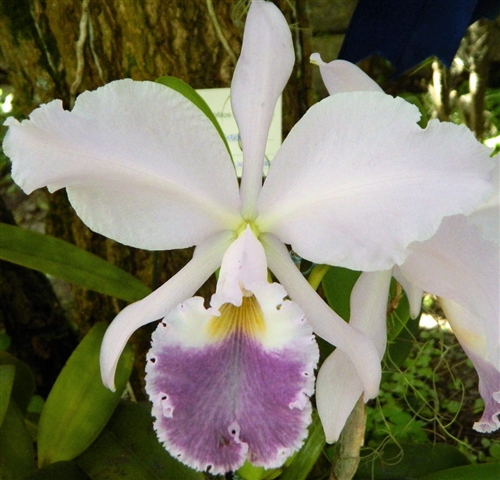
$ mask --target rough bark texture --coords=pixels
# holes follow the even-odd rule
[[[195,88],[227,87],[230,83],[236,60],[240,50],[247,2],[231,0],[166,0],[0,0],[0,61],[15,92],[16,112],[25,117],[40,104],[59,97],[68,109],[81,91],[94,89],[115,79],[153,80],[163,74],[181,78]],[[190,258],[191,250],[161,253],[156,256],[158,274],[153,283],[153,262],[151,253],[128,248],[90,232],[74,214],[63,191],[49,197],[48,233],[67,240],[115,263],[153,287],[164,282],[182,267]],[[296,68],[284,96],[284,129],[285,135],[307,109],[310,103],[308,30],[304,2],[300,0],[281,0],[277,2],[291,24],[297,56]],[[73,287],[72,319],[84,334],[96,320],[110,321],[124,305],[116,300]],[[149,343],[149,332],[146,327],[135,338],[140,362]],[[207,296],[214,287],[210,283],[201,293]]]

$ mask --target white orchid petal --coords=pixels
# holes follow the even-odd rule
[[[193,295],[194,293],[220,265],[224,254],[234,237],[233,232],[223,232],[211,238],[197,247],[191,261],[181,270],[163,285],[145,298],[126,307],[114,320],[107,329],[102,343],[100,357],[101,374],[104,385],[113,390],[115,373],[119,358],[128,340],[135,330],[148,323],[161,319],[180,303]]]
[[[500,429],[500,337],[498,329],[498,318],[485,321],[477,317],[457,303],[446,299],[440,299],[441,305],[447,317],[458,340],[474,365],[479,377],[479,383],[478,390],[485,403],[484,413],[479,421],[473,424],[473,428],[477,431],[487,433]]]
[[[398,282],[402,287],[406,294],[409,303],[410,309],[410,315],[413,319],[417,318],[421,311],[422,299],[424,292],[421,288],[410,282],[404,277],[397,265],[393,270],[393,275]]]
[[[234,74],[231,86],[231,104],[239,129],[244,157],[241,190],[244,214],[252,214],[255,208],[256,200],[262,184],[263,166],[267,137],[275,105],[289,78],[294,64],[294,52],[291,34],[285,19],[277,7],[270,2],[252,1],[246,21],[241,53]]]
[[[389,270],[380,272],[365,272],[360,275],[352,291],[350,301],[350,319],[349,324],[357,328],[370,337],[375,344],[381,361],[385,352],[387,337],[386,322],[388,297],[392,272]]]
[[[323,61],[318,53],[311,54],[311,62],[319,66],[321,75],[324,83],[330,95],[346,92],[367,91],[383,92],[382,88],[364,72],[353,63],[343,60],[337,60],[327,63]]]
[[[495,242],[497,245],[500,244],[500,159],[495,156],[496,164],[492,176],[493,194],[489,200],[475,209],[473,213],[468,216],[467,219],[470,223],[477,225],[480,229],[484,238],[491,241]]]
[[[27,121],[20,123],[10,117],[6,122],[9,128],[4,144],[5,152],[13,161],[12,177],[27,193],[45,186],[51,191],[66,187],[71,202],[81,219],[93,230],[127,245],[154,250],[179,248],[193,245],[223,229],[232,228],[238,220],[239,198],[236,176],[227,151],[214,126],[197,107],[176,91],[152,82],[136,82],[128,79],[113,82],[94,91],[80,94],[71,113],[63,110],[61,101],[56,100],[35,110]]]
[[[407,245],[413,241],[427,239],[436,231],[443,216],[459,213],[469,213],[491,193],[490,172],[492,165],[488,149],[479,143],[466,127],[432,121],[424,131],[416,123],[419,117],[418,109],[403,100],[374,92],[354,92],[330,96],[311,108],[289,134],[274,159],[259,198],[257,223],[260,230],[273,233],[302,257],[314,262],[342,266],[355,270],[367,271],[384,270],[404,261]]]
[[[490,342],[498,342],[499,335],[500,303],[500,267],[499,250],[497,245],[484,239],[478,228],[467,222],[466,217],[458,215],[444,219],[436,234],[430,239],[424,242],[415,242],[410,245],[407,260],[400,267],[401,274],[409,281],[425,291],[456,302],[484,321],[493,329],[488,336]]]
[[[363,385],[351,360],[342,350],[337,349],[324,361],[317,375],[316,400],[318,412],[324,429],[327,442],[331,443],[337,441],[344,426],[357,401],[363,393]],[[391,276],[391,271],[380,272],[362,273],[355,285],[351,294],[351,316],[349,324],[356,327],[371,338],[377,349],[380,362],[385,352],[386,340],[386,322],[387,302]]]
[[[325,435],[326,441],[332,443],[338,440],[348,418],[357,402],[363,393],[363,385],[349,357],[340,350],[335,350],[323,363],[317,375],[316,388],[316,403],[318,412]]]
[[[305,312],[307,320],[316,334],[345,352],[351,360],[363,383],[365,400],[375,397],[378,393],[381,371],[379,355],[375,346],[368,336],[348,324],[332,310],[309,284],[297,268],[291,259],[286,248],[282,242],[271,234],[263,234],[259,237],[264,246],[270,270],[274,273],[293,301],[297,303]]]

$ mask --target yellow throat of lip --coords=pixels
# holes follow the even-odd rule
[[[251,295],[242,297],[242,305],[238,307],[228,303],[223,304],[220,308],[220,316],[216,316],[212,317],[208,326],[208,332],[210,336],[217,340],[221,340],[230,336],[234,333],[243,334],[251,338],[255,338],[265,333],[266,330],[263,312],[255,296]]]

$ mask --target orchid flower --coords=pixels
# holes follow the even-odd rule
[[[440,304],[460,344],[472,362],[479,376],[479,392],[484,401],[485,408],[481,419],[472,426],[479,432],[490,433],[500,428],[500,333],[500,215],[499,188],[500,166],[498,162],[494,172],[495,195],[469,216],[459,215],[444,219],[436,234],[426,242],[417,242],[410,244],[406,261],[394,271],[395,276],[408,293],[412,317],[419,315],[422,291],[433,293],[439,297]]]
[[[419,315],[423,291],[439,295],[441,304],[456,336],[475,366],[480,378],[479,391],[485,402],[485,411],[480,421],[474,424],[474,428],[481,432],[490,432],[500,428],[500,359],[500,261],[499,256],[500,212],[498,195],[500,170],[497,162],[493,175],[493,196],[468,216],[458,215],[445,218],[434,236],[423,242],[414,242],[408,245],[406,261],[390,270],[380,272],[362,273],[351,294],[351,313],[350,324],[369,335],[376,346],[381,360],[384,354],[386,345],[386,309],[391,273],[401,283],[409,298],[412,318]],[[345,353],[337,348],[324,362],[318,375],[316,393],[318,411],[329,443],[337,441],[348,417],[363,391],[360,379]],[[320,66],[322,77],[331,95],[343,91],[378,91],[380,87],[355,65],[342,61],[334,61],[326,65],[315,53],[311,60]]]
[[[380,355],[370,337],[338,317],[312,288],[293,263],[286,244],[309,261],[368,271],[387,270],[404,261],[408,244],[432,237],[444,216],[470,212],[490,191],[488,152],[466,131],[456,126],[434,123],[424,131],[417,126],[418,114],[414,106],[376,91],[333,95],[311,108],[285,139],[262,185],[265,144],[273,110],[295,64],[289,25],[274,4],[254,0],[248,13],[241,52],[231,85],[231,102],[242,140],[243,170],[240,187],[228,153],[215,127],[200,110],[178,92],[156,83],[120,80],[79,96],[71,113],[63,110],[61,102],[56,100],[35,110],[22,124],[11,118],[4,146],[13,163],[12,177],[27,193],[46,185],[51,192],[64,187],[76,212],[91,229],[126,245],[155,250],[196,246],[192,260],[172,278],[146,298],[125,308],[110,325],[103,341],[100,361],[103,383],[112,389],[118,357],[131,334],[144,324],[163,319],[155,331],[146,369],[146,388],[153,404],[156,433],[169,451],[192,468],[219,473],[237,469],[246,460],[265,467],[275,467],[300,446],[307,432],[311,409],[308,397],[313,391],[313,371],[319,355],[311,331],[342,350],[355,370],[366,400],[377,395],[380,378]],[[194,293],[220,266],[220,275],[208,309]],[[280,283],[268,283],[268,268]]]

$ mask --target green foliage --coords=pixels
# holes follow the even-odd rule
[[[0,471],[4,480],[21,480],[35,468],[35,458],[32,439],[27,429],[23,419],[23,415],[16,403],[11,397],[6,414],[0,429]]]
[[[309,428],[309,434],[303,446],[291,459],[287,464],[282,475],[278,478],[282,480],[305,480],[313,468],[322,453],[325,446],[325,436],[318,415],[314,414],[312,423]]]
[[[99,364],[99,355],[101,343],[106,328],[104,324],[98,322],[89,332],[73,353],[61,372],[48,397],[42,412],[38,429],[38,465],[43,467],[55,462],[73,459],[87,449],[104,428],[116,407],[128,381],[133,363],[133,352],[127,348],[122,355],[116,372],[116,391],[112,392],[103,386],[100,375]]]
[[[500,464],[494,463],[496,464],[484,464],[470,465],[453,468],[429,474],[421,478],[421,480],[469,480],[473,479],[488,480],[498,480],[500,472]]]
[[[488,112],[489,110],[489,120],[496,128],[498,133],[500,130],[500,87],[495,89],[488,89],[485,98],[485,107]]]
[[[9,395],[6,390],[5,392],[7,398],[11,397],[24,414],[27,410],[31,399],[35,391],[35,380],[32,372],[28,365],[7,352],[3,351],[0,351],[0,366],[12,366],[14,369],[14,376],[11,390]],[[2,388],[6,387],[3,383]]]
[[[381,453],[374,452],[370,449],[362,449],[362,459],[354,480],[362,480],[417,479],[429,474],[455,467],[469,464],[467,457],[454,447],[444,444],[433,445],[429,444],[397,444],[391,443],[386,445]]]
[[[460,450],[472,462],[499,462],[500,439],[482,437],[478,434],[474,438],[482,438],[481,443],[472,442],[472,437],[463,433],[471,430],[474,415],[480,416],[484,405],[477,392],[477,376],[470,362],[452,334],[443,332],[437,328],[429,330],[421,330],[413,339],[413,346],[409,356],[400,364],[395,364],[387,355],[384,361],[384,373],[379,396],[367,406],[368,415],[366,440],[368,446],[379,452],[383,451],[387,442],[433,444],[444,441]],[[475,411],[472,411],[471,398],[476,398]],[[467,410],[465,402],[469,402]]]
[[[355,284],[361,273],[344,268],[338,267],[332,267],[327,272],[322,281],[323,290],[328,303],[333,310],[346,321],[349,321],[350,315],[350,294]]]
[[[158,441],[154,432],[152,425],[151,409],[149,403],[140,403],[122,402],[108,424],[94,444],[75,460],[82,470],[93,480],[116,480],[124,478],[138,480],[204,480],[204,474],[193,471],[168,454]]]
[[[89,289],[131,302],[141,299],[150,293],[150,289],[136,278],[101,258],[60,239],[11,225],[0,223],[0,258],[26,267],[31,268]]]

